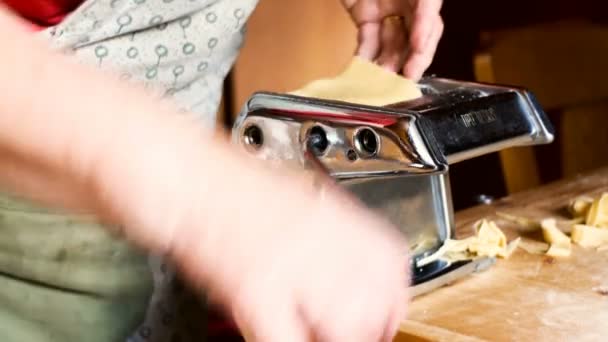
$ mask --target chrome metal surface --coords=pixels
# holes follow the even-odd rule
[[[363,114],[367,115],[374,114],[391,125],[384,125],[374,122],[352,119],[358,114],[353,112],[353,108],[336,104],[328,107],[327,102],[316,102],[286,95],[270,94],[259,94],[248,103],[247,115],[241,118],[235,127],[234,135],[236,142],[261,158],[267,160],[279,160],[284,163],[303,165],[302,147],[314,127],[324,130],[329,146],[318,158],[332,176],[340,179],[391,175],[396,174],[429,174],[445,172],[446,165],[437,163],[432,157],[415,123],[416,117],[410,114],[370,109]],[[362,153],[355,136],[362,130],[370,130],[378,139],[379,149],[374,153]],[[263,144],[253,146],[247,132],[255,127],[263,132]]]
[[[413,266],[415,261],[436,251],[446,239],[454,237],[453,224],[453,213],[448,174],[448,164],[515,146],[547,143],[553,141],[553,128],[531,93],[522,89],[433,78],[421,80],[420,86],[424,96],[415,100],[383,107],[374,107],[270,93],[257,93],[249,100],[235,124],[233,131],[234,142],[259,158],[275,163],[318,172],[332,177],[338,185],[342,186],[361,199],[368,207],[383,214],[409,237]],[[470,271],[478,262],[465,265],[437,262],[427,267],[418,269],[414,267],[414,281],[429,281],[429,285],[418,289],[431,288]],[[456,272],[448,277],[439,276],[448,271]]]
[[[506,148],[550,143],[554,140],[554,129],[533,95],[525,89],[457,81],[437,78],[422,80],[421,86],[424,96],[413,101],[389,106],[400,111],[414,111],[420,115],[421,130],[430,143],[437,147],[438,153],[450,164],[506,149]]]
[[[496,263],[496,258],[484,258],[486,257],[468,261],[453,263],[454,264],[447,263],[441,268],[444,272],[424,282],[412,286],[410,290],[412,297],[417,297],[437,289],[451,284],[466,277],[475,273],[479,273],[487,270]]]
[[[409,248],[414,260],[427,256],[432,251],[440,247],[447,238],[453,237],[452,225],[451,204],[445,185],[447,174],[437,174],[433,175],[391,176],[364,179],[355,179],[343,180],[339,183],[358,197],[370,208],[390,219],[392,223],[408,236]]]

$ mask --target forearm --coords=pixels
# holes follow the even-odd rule
[[[236,151],[223,141],[209,137],[210,132],[174,112],[168,104],[159,104],[125,85],[48,52],[44,46],[36,44],[7,17],[0,13],[0,39],[3,43],[0,66],[0,186],[44,202],[87,211],[122,228],[124,236],[149,251],[168,254],[195,285],[205,285],[211,296],[227,306],[244,333],[265,340],[303,340],[312,335],[332,341],[355,339],[379,340],[389,323],[399,319],[405,303],[403,243],[396,232],[385,222],[361,210],[351,210],[348,198],[336,199],[334,191],[317,197],[308,183],[287,170],[268,171],[264,164]],[[373,291],[383,294],[369,296]]]
[[[40,42],[34,42],[31,36],[23,31],[22,23],[1,10],[0,15],[0,37],[5,47],[0,58],[0,144],[0,183],[3,189],[13,190],[42,201],[78,209],[85,209],[92,204],[81,198],[85,185],[76,168],[78,161],[69,159],[71,145],[76,143],[76,125],[82,125],[82,119],[86,119],[86,113],[82,113],[81,118],[74,118],[73,113],[65,109],[78,104],[79,94],[71,94],[69,89],[61,89],[63,83],[68,83],[78,78],[66,69],[64,61],[44,49]],[[67,100],[78,99],[73,103]]]
[[[0,63],[0,125],[0,157],[3,166],[0,170],[1,186],[52,205],[62,205],[90,212],[124,229],[123,235],[145,248],[159,253],[172,252],[183,267],[215,274],[213,256],[233,227],[246,225],[255,215],[257,220],[274,219],[271,215],[258,215],[263,209],[280,207],[289,186],[298,186],[285,176],[273,177],[257,163],[245,161],[226,144],[208,136],[209,132],[175,114],[171,106],[150,100],[140,92],[79,65],[73,65],[66,59],[48,52],[44,46],[33,42],[27,34],[20,31],[13,20],[2,14],[0,18],[0,38],[5,43]],[[290,204],[297,209],[298,198],[292,198]],[[198,226],[189,226],[186,222],[197,222]],[[198,279],[209,275],[193,274]]]
[[[130,126],[143,111],[157,108],[141,108],[141,96],[131,97],[118,87],[105,85],[105,77],[70,63],[64,57],[53,54],[19,27],[20,22],[2,12],[0,16],[0,38],[5,46],[0,62],[0,126],[0,160],[3,166],[0,170],[0,183],[12,190],[16,190],[42,201],[90,210],[95,204],[82,198],[82,193],[88,193],[96,176],[95,165],[106,158],[105,154],[110,152],[117,136],[125,133],[117,131],[121,121]]]
[[[17,20],[2,12],[0,16],[0,38],[4,43],[3,53],[0,59],[0,123],[0,162],[0,184],[9,189],[51,204],[67,205],[79,210],[96,211],[105,199],[99,197],[99,187],[114,186],[121,192],[128,189],[128,174],[120,175],[120,165],[114,165],[122,153],[129,154],[134,164],[141,163],[145,153],[159,147],[170,148],[156,144],[166,136],[179,132],[182,139],[196,139],[197,129],[176,118],[168,104],[163,108],[158,103],[147,98],[141,93],[115,81],[109,77],[75,64],[62,56],[52,53],[40,42],[36,41],[27,33],[22,31]],[[118,220],[103,209],[102,215],[104,219]],[[110,183],[106,182],[107,174],[119,177]],[[174,144],[177,137],[172,137]],[[123,166],[128,172],[128,165]]]

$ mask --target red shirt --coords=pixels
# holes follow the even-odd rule
[[[0,0],[0,3],[3,3],[7,5],[22,17],[34,24],[41,27],[46,27],[53,26],[61,22],[64,18],[66,16],[84,2],[84,0]]]

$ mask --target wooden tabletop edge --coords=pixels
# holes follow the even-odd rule
[[[400,325],[398,336],[392,341],[395,342],[443,342],[488,342],[485,340],[463,335],[449,330],[410,320],[405,320]]]

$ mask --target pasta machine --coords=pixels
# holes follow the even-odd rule
[[[546,115],[531,92],[521,88],[468,82],[427,76],[418,83],[422,96],[413,100],[381,107],[376,107],[283,94],[264,92],[255,93],[247,102],[235,123],[232,133],[233,142],[250,153],[269,162],[278,162],[305,169],[321,170],[371,208],[384,215],[408,237],[410,251],[414,294],[420,294],[492,265],[494,258],[483,258],[452,263],[439,260],[419,268],[416,262],[437,251],[447,239],[454,238],[453,209],[449,181],[449,165],[468,159],[512,147],[551,143],[554,136],[554,130]]]

